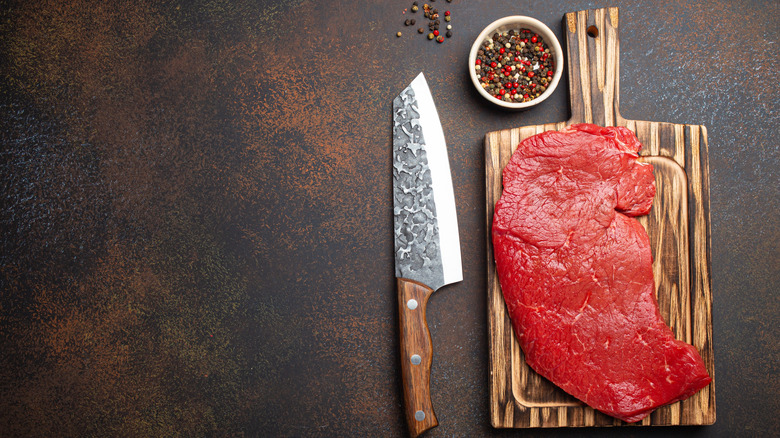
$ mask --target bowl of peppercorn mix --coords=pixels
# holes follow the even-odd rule
[[[471,49],[469,59],[469,71],[471,79],[478,92],[489,101],[502,107],[513,109],[524,109],[540,103],[550,96],[559,83],[563,70],[563,55],[561,47],[555,34],[543,23],[533,18],[524,16],[508,16],[493,22],[482,31],[475,41]]]

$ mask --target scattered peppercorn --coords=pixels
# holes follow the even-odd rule
[[[398,37],[401,37],[402,35],[402,34],[400,31],[396,33],[397,38]]]
[[[439,30],[440,22],[440,16],[439,11],[430,4],[424,3],[422,7],[424,16],[428,21],[428,29],[429,33],[427,35],[428,39],[436,39],[439,43],[443,42],[443,35],[440,42],[439,38],[440,34]],[[451,11],[448,10],[443,13],[444,18],[446,22],[451,22]],[[418,1],[414,1],[410,9],[413,12],[417,12],[420,7]],[[416,24],[415,19],[407,19],[403,22],[405,26],[412,26]],[[446,34],[448,38],[452,36],[452,25],[448,24],[446,27],[448,32]],[[427,33],[424,27],[421,27],[416,30],[421,34]],[[401,36],[399,32],[396,36]],[[430,0],[431,3],[436,0]]]
[[[520,29],[519,32],[512,30],[500,33],[494,33],[492,37],[485,40],[478,51],[474,67],[478,79],[488,93],[498,99],[508,102],[527,102],[541,95],[547,88],[552,79],[555,69],[555,63],[551,51],[541,36],[528,29]]]
[[[440,35],[441,36],[438,36],[436,40],[437,40],[438,43],[442,43],[444,41],[444,37]]]

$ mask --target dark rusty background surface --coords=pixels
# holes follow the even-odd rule
[[[412,1],[193,1],[189,2],[52,0],[3,2],[0,14],[0,436],[402,436],[405,431],[401,407],[392,248],[391,147],[391,99],[421,71],[426,74],[447,135],[463,247],[464,281],[436,292],[427,309],[435,350],[432,377],[433,402],[441,424],[428,436],[779,436],[779,373],[780,207],[779,2],[732,1],[455,1],[435,3],[452,11],[454,36],[440,46],[402,25]],[[483,135],[490,130],[568,119],[566,80],[549,100],[529,112],[507,113],[488,105],[471,87],[466,72],[467,51],[479,31],[492,20],[511,14],[534,15],[562,37],[561,18],[565,12],[608,6],[621,6],[621,112],[626,118],[707,125],[709,131],[717,420],[715,426],[694,428],[495,431],[488,418]]]

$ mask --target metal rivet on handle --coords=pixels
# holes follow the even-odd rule
[[[418,307],[418,303],[415,299],[411,299],[407,301],[407,307],[411,310],[413,310],[417,308]]]
[[[411,363],[414,365],[419,365],[421,362],[421,356],[417,354],[415,354],[411,356]]]
[[[423,421],[425,418],[425,413],[421,410],[419,410],[415,412],[415,419],[418,421]]]

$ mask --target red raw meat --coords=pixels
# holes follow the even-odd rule
[[[689,397],[712,381],[699,354],[693,346],[677,340],[660,315],[655,295],[650,244],[646,232],[634,217],[649,213],[655,192],[655,184],[651,165],[636,161],[641,145],[633,133],[625,128],[578,124],[559,131],[544,132],[521,142],[503,173],[503,193],[495,208],[492,236],[499,280],[515,332],[530,367],[562,389],[595,409],[628,422],[637,422],[660,406]]]

